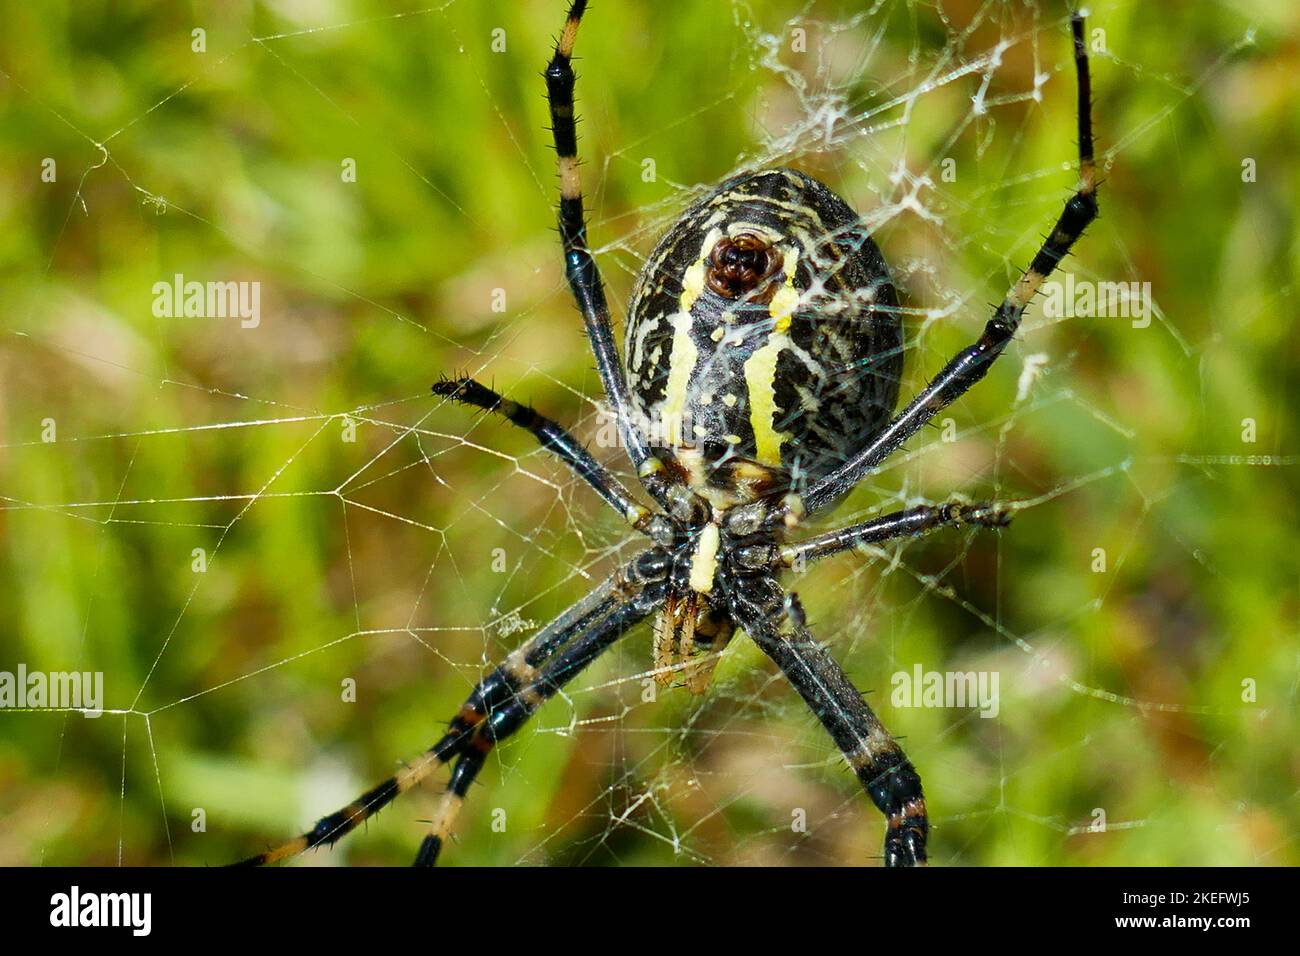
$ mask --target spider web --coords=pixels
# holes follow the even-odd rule
[[[551,212],[556,197],[537,72],[564,11],[551,2],[508,13],[452,1],[408,10],[282,2],[237,14],[215,5],[188,22],[161,12],[132,19],[91,6],[38,29],[10,11],[0,78],[15,199],[8,210],[0,513],[5,541],[1,669],[102,671],[104,716],[57,708],[0,710],[0,863],[222,863],[302,831],[428,746],[483,672],[636,550],[618,519],[527,436],[429,395],[439,373],[466,370],[567,424],[631,485],[618,449],[599,448],[603,398],[563,280]],[[1239,189],[1238,122],[1259,132],[1261,165],[1272,147],[1266,101],[1237,116],[1249,70],[1281,28],[1266,10],[1220,11],[1169,25],[1198,39],[1175,50],[1139,38],[1138,3],[1094,3],[1089,11],[1103,214],[1065,266],[1079,282],[1154,282],[1147,328],[1120,317],[1046,316],[1041,299],[996,370],[815,527],[829,527],[951,496],[1021,503],[1007,531],[951,531],[829,560],[793,578],[814,628],[918,765],[934,817],[933,855],[941,863],[1297,862],[1293,726],[1297,683],[1294,438],[1284,415],[1288,344],[1272,324],[1294,280],[1269,219],[1266,178],[1238,205],[1208,194],[1199,225],[1178,213],[1196,188]],[[905,399],[976,334],[1055,218],[1074,180],[1074,78],[1063,6],[1004,3],[733,3],[670,16],[653,5],[595,5],[580,36],[580,141],[592,234],[617,315],[651,246],[691,199],[734,170],[787,163],[823,178],[861,212],[889,261],[906,306]],[[723,653],[709,693],[654,689],[645,627],[579,677],[491,759],[461,818],[447,863],[862,863],[878,857],[881,824],[834,748],[777,673],[742,636]],[[410,862],[444,775],[307,863]],[[151,315],[154,284],[185,279],[260,283],[260,321]],[[894,684],[915,670],[999,675],[998,709],[896,706]],[[45,156],[58,161],[54,183],[33,181]],[[61,41],[16,47],[18,34]]]

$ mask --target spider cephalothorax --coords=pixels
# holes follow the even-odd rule
[[[809,628],[797,596],[780,583],[783,570],[862,546],[962,524],[997,528],[1007,523],[1014,505],[957,503],[917,506],[798,541],[788,540],[805,516],[826,511],[944,408],[980,380],[1014,336],[1029,300],[1097,214],[1088,67],[1081,16],[1070,19],[1078,84],[1079,185],[1027,270],[1006,294],[977,342],[963,349],[897,414],[902,338],[896,295],[883,257],[852,209],[824,185],[792,169],[774,169],[737,175],[700,199],[667,231],[641,272],[630,306],[624,356],[620,359],[598,269],[588,243],[577,164],[572,53],[586,0],[574,0],[545,76],[561,185],[559,221],[566,271],[627,456],[655,506],[643,505],[562,426],[466,377],[435,384],[435,394],[499,414],[534,435],[651,544],[513,652],[479,682],[436,744],[399,772],[297,838],[246,862],[270,863],[337,840],[449,761],[455,766],[415,862],[434,864],[469,789],[495,745],[517,731],[549,698],[639,622],[655,617],[655,676],[664,682],[679,674],[691,691],[703,691],[723,646],[741,629],[772,659],[825,729],[886,821],[883,857],[887,866],[924,863],[929,826],[920,778],[895,740]]]

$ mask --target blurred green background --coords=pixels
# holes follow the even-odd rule
[[[634,548],[594,495],[507,427],[431,398],[438,374],[466,368],[594,438],[600,390],[563,278],[553,225],[555,186],[540,75],[564,3],[280,3],[9,3],[0,16],[0,670],[102,670],[108,715],[0,712],[0,864],[222,864],[299,832],[429,745],[481,673]],[[1007,531],[945,534],[814,568],[798,582],[812,624],[904,744],[925,780],[937,864],[1293,864],[1298,861],[1296,395],[1300,10],[1285,1],[1152,6],[1104,0],[1089,5],[1103,215],[1066,265],[1081,280],[1150,282],[1157,313],[1147,329],[1115,317],[1046,318],[1035,304],[1018,343],[979,387],[840,508],[838,521],[956,494],[1032,501]],[[909,304],[906,396],[975,334],[1055,217],[1073,182],[1073,76],[1062,4],[887,2],[869,17],[853,2],[626,3],[595,3],[579,37],[580,144],[594,239],[619,318],[643,256],[695,192],[741,166],[787,162],[824,178],[872,221]],[[796,696],[746,640],[734,640],[706,697],[673,688],[645,701],[649,635],[641,628],[493,757],[463,814],[446,863],[847,864],[877,861],[883,824]],[[309,864],[410,862],[444,776]],[[891,707],[890,676],[914,668],[998,672],[1001,712]],[[260,282],[261,324],[152,315],[154,282],[186,279]]]

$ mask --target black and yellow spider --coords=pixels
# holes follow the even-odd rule
[[[797,597],[779,583],[782,570],[868,543],[885,541],[956,524],[994,526],[1006,523],[1011,509],[991,504],[919,506],[794,543],[786,538],[805,516],[827,511],[942,409],[978,382],[1014,336],[1027,303],[1097,214],[1088,64],[1080,15],[1071,20],[1078,87],[1079,185],[1028,269],[1008,293],[977,341],[954,357],[899,414],[894,414],[902,365],[902,333],[897,297],[882,255],[851,208],[823,184],[791,169],[768,169],[732,177],[689,208],[659,243],[640,274],[629,310],[622,364],[596,263],[588,245],[577,161],[572,54],[586,0],[574,0],[545,75],[561,188],[559,223],[567,274],[623,444],[655,509],[643,506],[561,426],[467,378],[434,385],[434,393],[495,412],[531,432],[651,542],[650,546],[507,657],[474,688],[442,738],[414,762],[299,837],[246,862],[264,865],[334,842],[441,766],[455,760],[449,783],[415,863],[433,865],[471,784],[494,746],[518,730],[557,691],[642,620],[655,614],[655,673],[662,681],[679,672],[696,693],[706,688],[718,653],[739,626],[770,656],[834,740],[886,822],[885,865],[913,865],[925,862],[928,818],[919,775],[826,649],[810,633]]]

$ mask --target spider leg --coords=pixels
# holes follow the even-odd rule
[[[544,72],[561,192],[558,222],[565,257],[566,275],[576,302],[581,311],[599,375],[618,420],[621,436],[630,458],[651,495],[666,506],[666,484],[662,475],[664,465],[650,453],[645,437],[633,422],[628,388],[619,357],[599,269],[589,247],[578,163],[574,93],[576,79],[571,62],[579,24],[587,6],[586,0],[573,0],[550,62]]]
[[[808,489],[801,500],[806,511],[815,511],[843,495],[942,410],[980,381],[1014,336],[1027,306],[1042,284],[1097,215],[1096,178],[1091,125],[1091,100],[1089,65],[1085,46],[1083,18],[1076,13],[1071,19],[1076,69],[1080,180],[1053,229],[1030,264],[1029,269],[1008,292],[977,342],[956,355],[930,382],[861,452]],[[782,520],[786,515],[778,513],[775,520]]]
[[[543,447],[552,452],[591,487],[636,530],[647,531],[655,515],[637,502],[619,480],[595,460],[582,444],[557,422],[542,415],[530,407],[505,398],[493,390],[470,378],[456,378],[438,382],[432,388],[433,393],[461,403],[499,414],[515,425],[532,433]]]
[[[949,502],[941,505],[924,505],[888,514],[777,549],[776,559],[786,567],[813,561],[851,549],[859,545],[877,543],[901,538],[918,536],[941,527],[967,525],[983,527],[1001,527],[1009,525],[1015,505],[985,502],[969,504]]]
[[[418,785],[434,770],[448,761],[457,751],[459,742],[464,736],[464,731],[453,731],[445,735],[434,745],[396,774],[367,791],[347,806],[322,818],[306,833],[264,852],[237,862],[235,866],[261,866],[284,861],[323,845],[332,845],[363,822],[376,814],[400,795]]]
[[[668,563],[662,551],[645,551],[520,646],[476,686],[449,725],[447,733],[419,757],[345,807],[320,819],[309,831],[270,850],[242,861],[237,865],[256,866],[280,862],[322,845],[331,845],[428,777],[435,770],[459,755],[477,749],[483,733],[507,718],[495,716],[515,712],[511,701],[523,695],[546,674],[557,689],[578,670],[563,670],[568,645],[589,647],[593,634],[605,635],[611,641],[654,608],[644,608],[650,594],[663,600],[656,582],[667,570]]]
[[[419,868],[435,866],[443,845],[450,834],[462,807],[469,788],[486,760],[489,751],[484,749],[462,755],[454,767],[446,790],[440,800],[430,823],[429,831],[422,841],[412,866]]]
[[[920,778],[903,752],[827,650],[808,630],[796,594],[788,594],[770,577],[758,577],[731,593],[732,613],[759,647],[776,663],[847,759],[864,790],[888,821],[883,850],[886,866],[924,865],[928,822]]]
[[[495,745],[509,737],[521,727],[569,681],[607,650],[633,626],[654,611],[664,600],[667,584],[657,583],[630,597],[538,669],[527,665],[511,669],[512,689],[510,695],[488,703],[480,712],[482,716],[465,744],[464,752],[454,767],[448,787],[431,821],[430,829],[422,843],[414,863],[416,867],[433,866],[462,806],[469,788]]]

